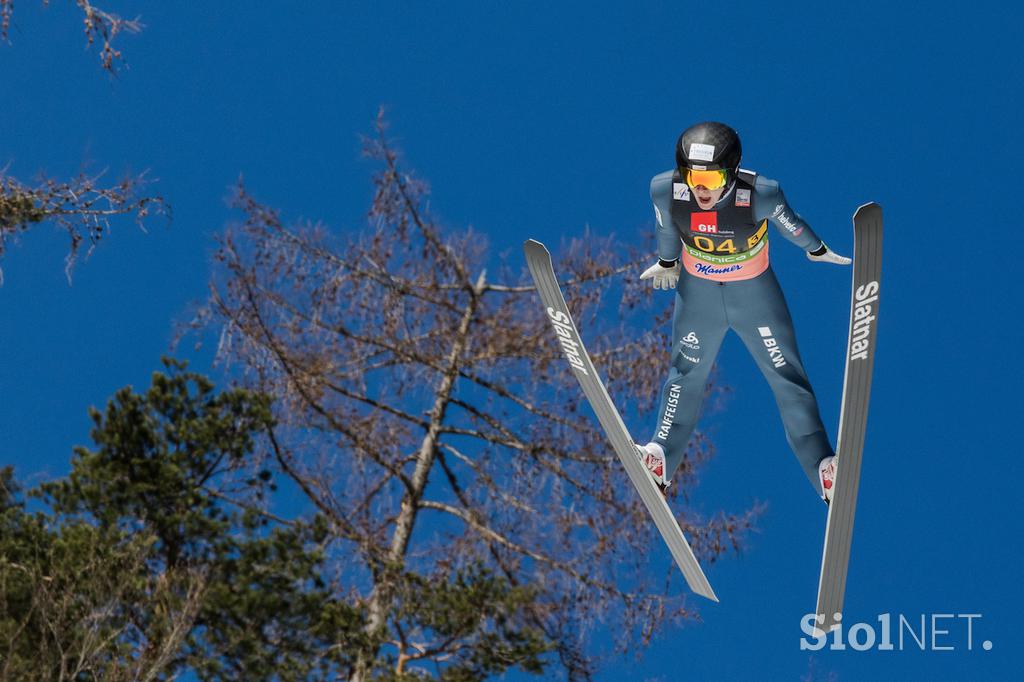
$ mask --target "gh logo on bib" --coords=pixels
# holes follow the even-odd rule
[[[690,215],[691,223],[689,231],[704,234],[715,234],[718,232],[717,219],[717,211],[709,211],[705,212],[695,212]]]

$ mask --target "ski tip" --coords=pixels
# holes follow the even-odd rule
[[[869,202],[859,206],[855,212],[854,219],[871,217],[876,216],[881,219],[882,207],[876,202]]]
[[[524,254],[528,262],[542,263],[551,261],[551,255],[543,243],[532,239],[529,239],[524,242]]]

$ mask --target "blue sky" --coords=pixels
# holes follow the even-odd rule
[[[967,651],[964,619],[945,620],[939,641],[955,651],[824,651],[813,655],[819,677],[834,672],[841,679],[989,679],[1016,671],[1013,653],[1024,643],[1015,615],[1021,609],[1017,439],[1019,314],[1014,264],[1020,95],[1015,11],[994,3],[896,5],[874,1],[829,10],[820,3],[412,3],[171,3],[125,0],[100,5],[146,23],[144,34],[121,38],[128,66],[111,80],[83,48],[80,19],[71,2],[18,2],[10,45],[0,45],[0,162],[16,177],[107,169],[110,178],[147,169],[175,211],[170,227],[154,221],[148,233],[122,223],[67,285],[63,274],[64,236],[54,229],[35,230],[3,258],[5,284],[0,293],[0,462],[14,462],[22,480],[65,473],[71,446],[87,439],[86,405],[101,404],[121,385],[144,386],[180,322],[206,291],[213,236],[232,216],[224,200],[240,173],[257,196],[294,218],[321,219],[341,229],[358,229],[370,200],[369,163],[359,157],[359,140],[383,103],[407,160],[433,185],[432,209],[452,225],[472,225],[513,261],[528,236],[555,245],[587,228],[628,241],[653,226],[647,188],[650,176],[671,166],[673,140],[690,122],[726,120],[744,136],[744,165],[781,181],[791,203],[837,252],[852,255],[851,212],[868,199],[884,205],[887,233],[875,382],[847,595],[847,619],[877,624],[877,614],[975,614],[973,651]],[[742,509],[758,499],[769,505],[744,554],[714,565],[707,571],[722,604],[699,604],[703,622],[664,633],[642,660],[613,661],[600,679],[796,679],[807,672],[811,653],[799,650],[799,618],[814,606],[824,515],[787,448],[770,392],[737,338],[729,337],[720,356],[721,378],[735,390],[726,407],[706,420],[719,448],[692,500],[703,510]],[[772,259],[790,303],[803,356],[828,425],[838,423],[850,270],[810,263],[778,237]],[[206,351],[190,354],[199,369],[210,369]],[[647,418],[633,418],[633,431],[646,434]]]

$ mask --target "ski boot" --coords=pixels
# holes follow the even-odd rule
[[[819,475],[822,492],[822,497],[827,504],[831,502],[833,495],[835,478],[837,467],[837,460],[835,456],[827,456],[820,461],[819,466]]]
[[[651,442],[643,446],[635,445],[638,457],[647,470],[651,475],[654,481],[663,495],[667,497],[667,489],[670,482],[666,477],[666,468],[664,451],[661,445],[656,443]]]

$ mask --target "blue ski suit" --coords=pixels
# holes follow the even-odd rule
[[[821,494],[818,466],[823,458],[834,454],[822,423],[816,399],[801,362],[788,306],[769,263],[767,225],[770,221],[786,239],[805,251],[814,251],[824,245],[803,219],[790,208],[777,182],[740,168],[731,187],[710,210],[701,210],[678,171],[667,171],[652,178],[651,197],[655,207],[658,256],[663,261],[682,259],[682,271],[677,285],[672,326],[671,366],[662,393],[653,440],[663,446],[666,456],[666,474],[669,478],[681,464],[691,434],[696,425],[708,377],[726,332],[732,328],[747,347],[773,391],[789,444],[814,489]]]

